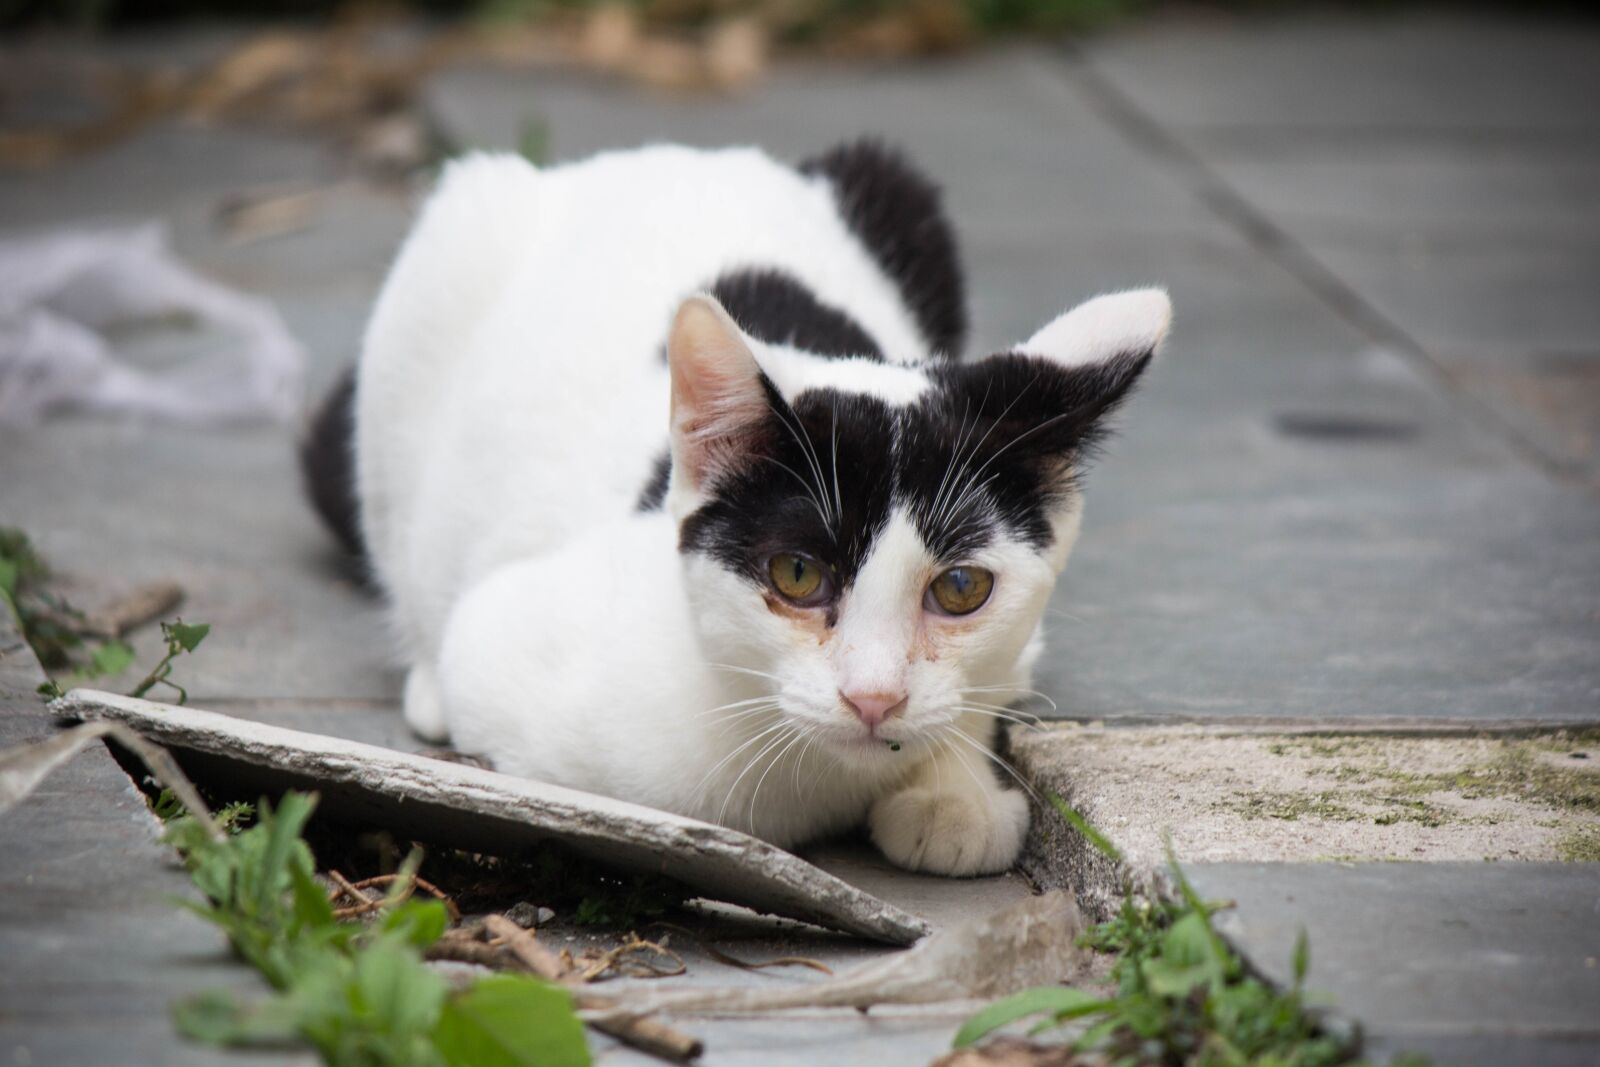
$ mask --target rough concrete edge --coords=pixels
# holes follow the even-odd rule
[[[157,744],[245,764],[270,775],[298,775],[365,793],[403,822],[407,804],[451,809],[463,822],[489,818],[576,842],[610,842],[625,851],[647,851],[661,858],[656,868],[713,898],[895,944],[910,944],[929,932],[926,922],[772,845],[736,831],[633,804],[464,765],[186,707],[169,705],[90,690],[75,690],[51,705],[56,716],[67,719],[112,719],[126,724]]]

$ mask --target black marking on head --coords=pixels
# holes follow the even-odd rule
[[[662,509],[670,483],[671,465],[671,449],[666,449],[656,459],[649,479],[643,488],[636,504],[636,510],[643,512],[650,512]]]
[[[865,139],[839,145],[798,165],[803,174],[824,176],[831,181],[842,215],[885,273],[895,282],[931,349],[946,356],[958,356],[964,344],[967,325],[964,282],[953,229],[943,211],[940,190],[898,151],[877,140]]]
[[[840,592],[850,587],[895,507],[906,508],[933,558],[946,566],[965,561],[1003,532],[1043,551],[1053,540],[1052,518],[1078,487],[1077,476],[1108,431],[1105,418],[1123,401],[1153,355],[1145,350],[1091,365],[1064,367],[1039,357],[1007,352],[970,364],[939,364],[928,369],[934,387],[915,404],[896,408],[877,398],[829,389],[806,390],[788,404],[764,378],[770,409],[759,451],[709,489],[709,499],[681,524],[680,550],[706,554],[758,585],[765,585],[765,560],[779,551],[803,551],[831,567]]]
[[[722,274],[708,289],[745,332],[769,344],[790,345],[818,355],[841,357],[864,357],[882,361],[883,355],[875,340],[852,318],[842,310],[824,304],[802,283],[788,272],[767,268],[750,268]]]
[[[899,497],[905,501],[931,551],[940,559],[959,559],[989,539],[997,522],[1037,549],[1047,547],[1052,539],[1050,516],[1078,488],[1077,477],[1109,430],[1105,418],[1121,404],[1154,354],[1146,350],[1083,366],[1064,367],[1039,357],[1013,353],[1000,354],[975,362],[931,369],[938,386],[907,414],[897,461]]]
[[[343,373],[313,415],[299,449],[300,468],[306,494],[325,525],[349,554],[356,557],[366,556],[360,526],[360,507],[355,478],[354,406],[356,385],[355,372],[352,366]]]
[[[893,448],[894,420],[890,407],[878,398],[826,389],[805,391],[791,405],[767,382],[770,411],[765,450],[712,488],[710,499],[683,522],[680,532],[680,550],[706,554],[759,585],[766,585],[765,560],[778,551],[800,551],[820,560],[832,570],[840,592],[850,587],[874,541],[888,521],[893,493],[892,465],[884,461]]]

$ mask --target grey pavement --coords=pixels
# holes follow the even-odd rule
[[[1594,29],[1533,21],[1409,15],[1375,19],[1148,24],[1077,46],[1010,48],[967,57],[887,66],[784,65],[747,95],[670,97],[575,74],[449,70],[431,85],[426,105],[459,146],[513,146],[529,117],[547,121],[558,159],[647,140],[760,143],[791,159],[864,131],[900,141],[944,184],[969,263],[978,350],[1010,345],[1069,304],[1098,291],[1160,281],[1178,308],[1173,343],[1090,482],[1085,534],[1054,603],[1042,686],[1071,718],[1600,722],[1600,320],[1600,224],[1590,201],[1600,158],[1600,37]],[[215,624],[206,647],[179,668],[198,706],[414,749],[393,711],[398,689],[373,605],[347,580],[299,498],[286,429],[212,433],[66,417],[27,431],[0,430],[0,521],[29,528],[46,554],[86,588],[175,576],[190,589],[185,615]],[[301,138],[170,125],[40,175],[0,174],[0,229],[112,218],[166,218],[179,252],[221,279],[273,298],[312,352],[317,386],[353,355],[365,314],[412,207],[407,193],[346,180],[335,152]],[[1560,972],[1576,957],[1584,894],[1600,886],[1596,866],[1461,868],[1443,877],[1408,864],[1340,882],[1344,907],[1318,913],[1313,980],[1371,1025],[1381,1051],[1423,1040],[1442,1063],[1593,1063],[1600,1036],[1536,1014],[1534,987],[1502,986],[1503,1012],[1415,1028],[1437,996],[1472,999],[1488,988],[1483,968],[1437,967],[1437,986],[1364,1001],[1373,973],[1473,947],[1422,923],[1361,923],[1365,913],[1404,916],[1459,887],[1461,915],[1492,929],[1495,900],[1530,899],[1525,957]],[[710,1062],[925,1061],[948,1039],[957,1019],[916,1013],[881,1019],[719,1022]],[[94,825],[105,805],[135,802],[106,764],[95,780],[61,785],[35,821],[0,820],[0,848],[27,842],[30,867],[0,868],[0,898],[46,864],[39,819],[84,826],[79,863],[134,836]],[[340,183],[311,229],[256,245],[229,246],[212,223],[218,201],[248,186]],[[1324,869],[1201,869],[1207,891],[1240,899],[1237,936],[1268,965],[1287,957],[1285,891]],[[76,911],[19,913],[0,907],[7,936],[33,939],[37,973],[69,985],[77,977],[38,946],[72,935]],[[141,968],[174,975],[165,943],[105,936],[96,960],[124,988]],[[29,1004],[8,968],[0,972],[0,1050],[37,1031],[12,1005]],[[173,876],[147,841],[121,868],[125,888],[166,886]],[[171,999],[153,982],[138,1005]],[[7,711],[33,707],[13,688]]]

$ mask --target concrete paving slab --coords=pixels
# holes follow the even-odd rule
[[[1194,130],[1239,126],[1337,133],[1350,130],[1391,132],[1409,139],[1419,130],[1516,136],[1600,133],[1600,119],[1591,103],[1600,92],[1600,47],[1591,22],[1528,11],[1482,13],[1406,10],[1271,18],[1177,18],[1155,21],[1097,42],[1095,52],[1141,107],[1170,127]]]
[[[1358,302],[1358,314],[1397,336],[1447,385],[1556,470],[1593,486],[1600,477],[1600,392],[1592,366],[1600,349],[1600,319],[1591,296],[1600,279],[1600,236],[1590,204],[1600,152],[1591,100],[1600,78],[1600,34],[1590,25],[1420,15],[1380,21],[1305,20],[1211,31],[1172,26],[1131,33],[1091,47],[1089,60],[1136,118],[1153,123],[1230,191],[1231,209],[1271,232],[1281,259],[1298,262],[1302,278],[1335,305]],[[1203,78],[1200,64],[1226,64],[1228,79]],[[1552,373],[1552,355],[1567,369]]]
[[[1600,1049],[1600,865],[1483,864],[1193,864],[1187,870],[1202,897],[1235,901],[1238,906],[1219,915],[1218,927],[1273,980],[1287,981],[1294,942],[1300,929],[1307,931],[1313,955],[1308,988],[1326,995],[1339,1012],[1360,1019],[1380,1051],[1415,1049],[1436,1054],[1441,1065],[1594,1063]]]

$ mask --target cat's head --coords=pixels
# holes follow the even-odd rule
[[[691,297],[680,307],[670,333],[672,466],[666,504],[678,522],[687,584],[706,659],[745,678],[754,710],[769,696],[778,714],[840,754],[869,763],[890,759],[890,748],[940,745],[958,717],[994,712],[1026,685],[1025,654],[1077,533],[1081,509],[1078,477],[1115,408],[1124,400],[1166,335],[1172,309],[1164,291],[1145,290],[1098,297],[1060,316],[1014,349],[973,361],[900,365],[867,358],[826,358],[752,339],[708,296]]]

